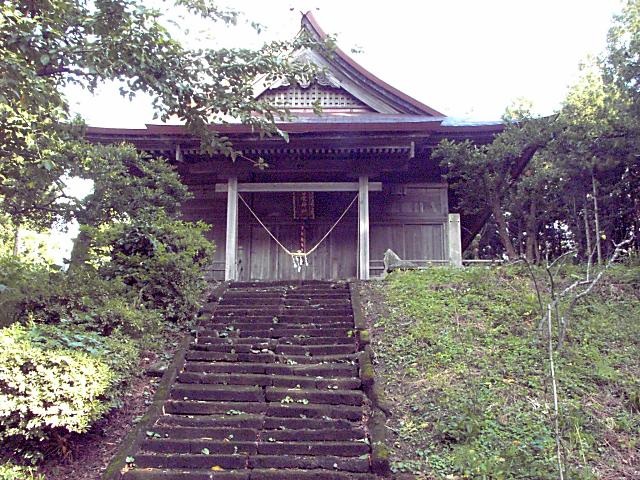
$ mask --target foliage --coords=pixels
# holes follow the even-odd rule
[[[545,346],[538,335],[539,305],[527,273],[521,265],[495,268],[439,269],[391,274],[383,285],[370,287],[369,295],[382,295],[387,313],[376,318],[372,331],[373,346],[378,360],[376,369],[382,374],[385,391],[395,406],[390,426],[396,437],[394,470],[420,473],[420,478],[517,479],[557,479],[554,436],[552,425],[553,405],[549,396]],[[624,477],[625,466],[637,462],[637,438],[640,433],[640,415],[637,408],[640,372],[640,327],[634,319],[640,315],[638,268],[623,267],[609,272],[613,279],[579,304],[564,355],[555,358],[560,394],[562,444],[569,478]],[[568,267],[560,273],[560,285],[573,282],[580,267]],[[371,296],[370,304],[378,303],[378,297]],[[612,446],[602,449],[605,438]]]
[[[123,378],[133,367],[137,352],[130,343],[120,339],[109,342],[99,336],[79,331],[73,333],[49,327],[25,327],[15,324],[0,331],[0,435],[3,441],[15,437],[31,440],[42,440],[58,429],[74,432],[85,432],[92,422],[113,407],[119,385]]]
[[[512,259],[523,254],[532,262],[540,262],[543,257],[553,258],[575,249],[580,260],[587,260],[594,252],[599,263],[614,250],[612,242],[619,243],[635,232],[635,249],[640,249],[640,165],[637,153],[640,140],[639,80],[640,76],[637,59],[640,52],[640,3],[636,0],[627,0],[621,13],[614,22],[609,32],[609,42],[606,54],[583,67],[581,78],[571,87],[561,108],[556,114],[546,119],[521,118],[516,127],[510,125],[488,145],[472,145],[468,143],[444,142],[434,154],[448,170],[455,194],[454,207],[470,217],[491,213],[493,221],[476,242],[476,255],[502,253]],[[537,146],[538,151],[521,177],[517,157],[527,152],[523,145]]]
[[[0,143],[0,210],[11,215],[16,224],[45,228],[66,214],[66,203],[77,203],[65,190],[65,176],[77,174],[77,170],[104,160],[110,147],[91,146],[82,141],[82,120],[70,118],[68,104],[63,92],[64,87],[71,84],[92,90],[105,81],[119,81],[122,95],[131,97],[140,92],[152,96],[154,109],[161,120],[176,119],[184,121],[192,133],[201,138],[203,150],[220,150],[235,159],[238,154],[226,138],[218,135],[207,125],[233,117],[268,134],[282,134],[275,125],[274,119],[287,116],[287,112],[254,98],[252,85],[255,78],[263,75],[269,78],[285,77],[294,80],[310,72],[310,66],[293,60],[292,52],[309,40],[300,38],[293,42],[272,42],[257,50],[237,49],[186,48],[177,41],[163,25],[170,20],[164,12],[147,6],[140,0],[107,0],[89,4],[83,0],[10,1],[0,4],[0,129],[3,133]],[[172,2],[208,20],[232,23],[238,20],[238,14],[218,8],[210,0],[177,0]]]
[[[184,322],[194,319],[202,300],[203,293],[206,286],[203,276],[204,267],[211,262],[214,245],[203,237],[208,227],[204,222],[195,224],[171,219],[162,213],[151,217],[142,216],[130,222],[114,224],[97,235],[96,244],[105,246],[110,255],[109,260],[103,263],[100,270],[105,277],[125,284],[146,308],[162,311],[165,318],[174,322]]]
[[[36,473],[35,469],[31,467],[26,467],[15,465],[9,463],[0,464],[0,480],[45,480],[45,477],[43,475]]]

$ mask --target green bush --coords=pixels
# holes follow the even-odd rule
[[[44,475],[39,474],[31,467],[26,467],[14,465],[15,464],[6,463],[4,464],[0,464],[0,480],[45,480]]]
[[[117,279],[110,280],[100,277],[98,272],[89,266],[68,272],[53,271],[33,277],[28,288],[23,288],[19,295],[13,295],[17,319],[24,321],[32,320],[45,324],[63,324],[69,326],[76,326],[105,335],[122,334],[139,339],[143,334],[156,332],[162,319],[162,312],[147,309],[144,305],[135,305],[136,299],[131,295],[127,286]]]
[[[103,247],[109,253],[110,259],[102,264],[100,271],[106,278],[123,282],[128,286],[146,308],[161,310],[167,320],[180,323],[193,319],[199,309],[206,286],[203,273],[204,267],[211,262],[214,245],[203,236],[208,227],[205,223],[191,223],[171,219],[165,215],[156,215],[151,218],[140,217],[131,223],[114,224],[107,229],[95,234],[96,245]]]
[[[108,341],[98,335],[79,331],[66,331],[53,326],[32,326],[28,328],[16,324],[0,330],[0,440],[20,438],[26,440],[42,440],[48,438],[53,431],[85,432],[93,422],[114,406],[124,379],[131,375],[137,355],[135,348],[122,339]]]

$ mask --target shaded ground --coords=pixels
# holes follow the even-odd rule
[[[388,423],[392,437],[392,466],[397,475],[412,474],[421,479],[558,479],[553,430],[553,411],[545,344],[537,330],[539,311],[534,291],[525,272],[511,267],[494,269],[430,270],[425,272],[394,274],[383,282],[372,282],[362,287],[362,296],[377,358],[376,369],[394,413]],[[560,395],[563,459],[568,469],[567,478],[577,479],[640,479],[640,298],[640,269],[614,272],[614,280],[605,284],[576,309],[565,353],[556,358]]]

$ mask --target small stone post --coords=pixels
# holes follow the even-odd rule
[[[448,215],[448,254],[449,264],[454,267],[462,267],[462,256],[461,231],[460,214],[453,213]]]

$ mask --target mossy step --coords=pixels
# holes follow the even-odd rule
[[[293,417],[304,418],[318,418],[341,419],[353,421],[360,421],[363,416],[363,408],[359,406],[331,405],[329,404],[311,404],[293,403],[289,404],[275,403],[268,403],[266,413],[269,417],[285,417],[289,418]]]
[[[234,411],[234,414],[224,415],[197,416],[187,415],[171,415],[169,414],[160,416],[156,422],[156,426],[169,426],[200,427],[218,428],[222,427],[238,428],[261,429],[265,427],[265,415],[255,414],[240,414]]]
[[[254,441],[249,442],[241,441],[221,441],[201,439],[179,439],[157,438],[150,439],[146,439],[141,442],[141,450],[144,452],[150,452],[170,454],[198,454],[202,453],[203,449],[207,449],[212,455],[217,454],[257,454],[257,443]]]
[[[342,377],[356,377],[358,374],[358,365],[349,363],[310,364],[264,363],[238,362],[234,363],[199,361],[187,361],[184,367],[185,372],[231,373],[246,373],[295,376],[309,376],[329,378]]]
[[[268,335],[272,338],[292,337],[298,335],[304,335],[308,337],[339,337],[343,338],[348,337],[350,333],[353,334],[353,328],[304,328],[302,333],[300,329],[292,328],[275,327],[273,330],[265,331],[261,329],[246,328],[237,333],[239,337],[252,337],[258,335]]]
[[[329,345],[307,345],[303,346],[291,345],[280,345],[276,346],[275,351],[277,353],[300,355],[304,355],[308,354],[313,355],[325,355],[348,354],[357,352],[355,344],[347,345],[349,344],[343,345],[327,344]]]
[[[204,329],[210,329],[229,334],[234,330],[240,330],[249,329],[258,331],[261,330],[267,332],[276,327],[305,329],[310,328],[324,328],[328,327],[335,328],[354,328],[354,323],[353,319],[339,318],[334,319],[320,318],[311,318],[304,320],[281,321],[277,318],[263,319],[258,320],[248,317],[241,317],[234,319],[213,319],[201,327]]]
[[[307,469],[311,470],[320,469],[326,469],[332,471],[344,471],[356,473],[365,473],[369,471],[369,461],[368,456],[363,458],[357,457],[319,456],[287,455],[258,455],[249,457],[248,461],[250,468],[257,469]]]
[[[278,354],[276,359],[280,363],[290,363],[294,362],[297,364],[308,364],[331,363],[336,363],[357,362],[359,357],[357,353],[347,353],[345,354],[323,355],[300,355]]]
[[[265,337],[224,337],[205,335],[198,333],[197,340],[197,344],[234,345],[250,345],[254,348],[267,348],[271,346],[280,345],[346,345],[354,343],[354,337],[306,337],[302,336],[284,337],[277,339],[273,339]]]
[[[195,350],[188,350],[185,356],[187,361],[221,361],[225,362],[272,363],[276,361],[276,356],[273,352],[239,353],[228,353],[211,351]]]
[[[193,400],[222,401],[249,402],[261,402],[265,401],[264,389],[254,386],[226,385],[192,384],[177,383],[171,388],[170,399]]]
[[[176,400],[167,400],[164,405],[164,411],[169,414],[188,415],[203,415],[224,414],[228,412],[238,412],[250,414],[266,414],[268,409],[268,404],[264,402],[219,401]]]
[[[305,470],[299,469],[262,469],[226,471],[198,470],[170,469],[132,469],[123,475],[123,480],[378,480],[375,475],[367,473],[358,473],[344,472],[326,469]]]
[[[179,383],[196,383],[219,384],[244,385],[270,386],[294,388],[297,387],[306,388],[329,389],[356,389],[360,388],[361,382],[359,378],[324,378],[320,379],[308,376],[282,375],[250,374],[217,373],[195,372],[181,372],[178,377]]]
[[[225,441],[235,440],[236,441],[257,441],[258,437],[258,429],[230,427],[174,426],[165,426],[157,425],[152,428],[153,432],[159,434],[164,438],[177,439],[209,439]]]
[[[366,438],[366,433],[363,428],[354,428],[337,430],[333,429],[279,429],[271,430],[262,430],[261,437],[263,441],[289,442],[292,441],[302,442],[335,441],[351,441],[362,440]]]
[[[250,470],[234,471],[227,471],[197,470],[171,469],[153,469],[133,469],[128,471],[121,476],[122,480],[250,480]]]
[[[179,469],[187,469],[191,470],[206,469],[213,472],[212,468],[218,467],[225,470],[239,469],[238,470],[247,468],[249,458],[247,454],[219,454],[211,455],[209,450],[204,450],[209,452],[209,454],[139,454],[134,457],[134,462],[135,468]]]
[[[359,406],[353,406],[322,404],[311,404],[295,403],[285,404],[278,402],[269,403],[261,402],[204,401],[188,400],[170,400],[165,403],[165,412],[170,414],[191,415],[203,415],[222,414],[232,411],[253,414],[264,414],[270,417],[281,417],[342,419],[352,421],[360,421],[363,416],[363,408]]]
[[[342,405],[347,405],[358,406],[363,404],[365,396],[361,390],[330,390],[291,388],[267,387],[265,391],[266,400],[269,402],[305,402],[321,404]]]
[[[355,457],[369,453],[370,449],[368,443],[354,441],[348,442],[333,441],[317,442],[292,441],[290,442],[262,442],[257,444],[258,453],[268,455],[296,455],[319,456],[327,455],[343,457]]]
[[[157,421],[156,425],[165,426],[206,427],[236,427],[271,430],[284,428],[293,430],[330,429],[335,430],[359,428],[359,424],[343,419],[303,418],[267,417],[266,415],[237,413],[233,415],[175,415],[169,414],[161,416]]]

